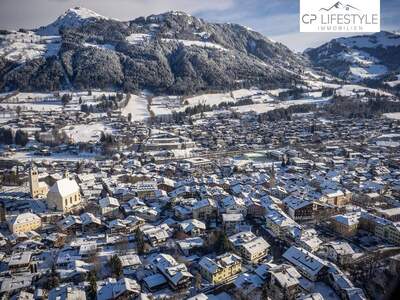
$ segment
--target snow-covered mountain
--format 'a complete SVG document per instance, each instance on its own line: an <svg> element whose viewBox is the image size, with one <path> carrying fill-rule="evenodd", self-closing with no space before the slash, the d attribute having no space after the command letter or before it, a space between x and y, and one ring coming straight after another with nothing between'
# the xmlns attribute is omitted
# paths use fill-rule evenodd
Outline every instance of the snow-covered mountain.
<svg viewBox="0 0 400 300"><path fill-rule="evenodd" d="M104 17L89 9L80 7L76 7L74 8L68 9L65 13L60 16L52 23L46 26L44 26L36 30L37 34L42 35L51 35L49 36L59 35L59 30L63 28L76 28L88 23L103 19L103 20L107 20L109 18Z"/></svg>
<svg viewBox="0 0 400 300"><path fill-rule="evenodd" d="M334 39L318 48L305 50L305 53L310 59L316 67L321 67L332 74L341 78L355 82L369 81L384 82L397 75L400 74L400 34L383 31L375 34Z"/></svg>
<svg viewBox="0 0 400 300"><path fill-rule="evenodd" d="M50 90L66 88L120 88L126 90L148 89L155 92L184 93L188 94L201 91L220 90L245 87L256 85L260 87L287 87L301 81L303 72L308 62L302 55L296 54L282 44L274 42L254 31L236 24L222 24L210 23L182 12L171 12L143 17L127 22L107 18L84 8L75 8L67 11L54 22L37 30L12 32L0 31L0 90Z"/></svg>

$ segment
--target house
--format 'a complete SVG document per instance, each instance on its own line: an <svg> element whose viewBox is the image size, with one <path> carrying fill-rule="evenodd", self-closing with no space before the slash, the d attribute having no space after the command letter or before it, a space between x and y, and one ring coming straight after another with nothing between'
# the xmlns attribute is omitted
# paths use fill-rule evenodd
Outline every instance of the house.
<svg viewBox="0 0 400 300"><path fill-rule="evenodd" d="M62 179L57 181L50 189L47 195L47 204L49 208L64 212L68 212L81 203L80 189L78 185L75 180L68 179L68 174L66 177Z"/></svg>
<svg viewBox="0 0 400 300"><path fill-rule="evenodd" d="M166 278L161 274L160 273L156 273L156 274L151 275L144 278L143 281L144 285L149 291L154 292L166 286L168 286L168 282Z"/></svg>
<svg viewBox="0 0 400 300"><path fill-rule="evenodd" d="M396 208L384 209L378 209L377 208L376 213L378 216L394 222L400 222L400 207L394 207Z"/></svg>
<svg viewBox="0 0 400 300"><path fill-rule="evenodd" d="M253 273L246 273L248 272L240 274L234 281L233 284L235 288L235 295L239 295L244 298L246 299L250 299L252 298L256 299L260 299L264 282L263 281L260 277Z"/></svg>
<svg viewBox="0 0 400 300"><path fill-rule="evenodd" d="M327 252L327 256L331 261L341 264L339 265L344 265L351 264L353 256L355 253L349 243L345 242L338 241L334 241L326 244L325 247Z"/></svg>
<svg viewBox="0 0 400 300"><path fill-rule="evenodd" d="M295 299L301 291L300 282L301 274L294 267L287 264L282 264L271 267L268 271L267 276L267 286L269 290L271 300L272 299L281 299L279 300L288 299Z"/></svg>
<svg viewBox="0 0 400 300"><path fill-rule="evenodd" d="M192 214L194 219L197 219L203 221L208 222L211 220L215 220L217 214L217 210L216 205L214 200L210 199L205 199L198 201L193 205L192 210Z"/></svg>
<svg viewBox="0 0 400 300"><path fill-rule="evenodd" d="M115 198L108 196L99 200L100 212L103 216L115 216L118 214L120 205L118 200Z"/></svg>
<svg viewBox="0 0 400 300"><path fill-rule="evenodd" d="M323 260L311 253L301 248L293 246L288 249L288 250L284 252L283 257L295 266L296 268L303 276L312 281L317 281L323 278L327 274L328 268L327 264Z"/></svg>
<svg viewBox="0 0 400 300"><path fill-rule="evenodd" d="M205 279L214 284L219 284L223 282L241 272L241 258L234 254L230 253L226 253L213 259L207 257L203 257L199 262L200 272Z"/></svg>
<svg viewBox="0 0 400 300"><path fill-rule="evenodd" d="M295 221L305 221L312 220L314 216L315 204L311 201L310 201L291 196L289 196L283 200L286 210L289 216Z"/></svg>
<svg viewBox="0 0 400 300"><path fill-rule="evenodd" d="M17 275L19 276L4 277L1 284L0 291L1 294L6 294L4 293L12 294L21 290L29 288L32 284L32 276L28 275Z"/></svg>
<svg viewBox="0 0 400 300"><path fill-rule="evenodd" d="M49 292L48 296L48 300L72 300L79 299L86 300L86 294L84 290L80 288L76 287L73 286L73 287L65 285L65 286L58 287L54 288Z"/></svg>
<svg viewBox="0 0 400 300"><path fill-rule="evenodd" d="M241 253L242 255L247 261L256 262L266 257L268 253L270 246L262 237L258 237L248 242L241 245Z"/></svg>
<svg viewBox="0 0 400 300"><path fill-rule="evenodd" d="M202 238L198 237L191 237L183 240L177 241L177 243L183 254L187 256L193 254L193 252L204 246L204 241Z"/></svg>
<svg viewBox="0 0 400 300"><path fill-rule="evenodd" d="M298 227L299 225L285 213L280 209L276 206L268 210L265 216L266 222L266 226L270 231L272 234L278 237L282 237L283 236L288 232L290 228Z"/></svg>
<svg viewBox="0 0 400 300"><path fill-rule="evenodd" d="M192 236L196 236L201 235L205 232L206 228L206 225L202 222L198 220L194 219L189 219L191 220L187 220L180 222L179 226L181 230L187 234L189 234Z"/></svg>
<svg viewBox="0 0 400 300"><path fill-rule="evenodd" d="M87 212L80 215L80 219L82 228L82 231L87 232L96 232L105 228L105 225L103 225L101 220L97 217L92 214L93 213L87 213Z"/></svg>
<svg viewBox="0 0 400 300"><path fill-rule="evenodd" d="M121 261L122 266L124 271L124 275L126 273L133 273L142 263L138 255L134 254L128 254L124 255L120 255L119 257Z"/></svg>
<svg viewBox="0 0 400 300"><path fill-rule="evenodd" d="M166 278L171 287L175 290L186 288L190 285L192 280L193 276L187 269L186 265L182 263L178 263L173 257L167 254L158 254L152 261L152 263Z"/></svg>
<svg viewBox="0 0 400 300"><path fill-rule="evenodd" d="M355 214L345 214L347 215L339 214L341 215L336 215L331 218L331 223L332 229L341 235L345 237L349 237L355 235L357 231L359 222L359 216Z"/></svg>
<svg viewBox="0 0 400 300"><path fill-rule="evenodd" d="M224 230L229 233L233 233L236 232L239 227L243 222L244 218L242 214L239 214L234 213L230 214L222 214L222 222Z"/></svg>
<svg viewBox="0 0 400 300"><path fill-rule="evenodd" d="M340 190L336 190L338 191L327 193L322 196L320 200L323 202L340 207L344 206L350 203L352 198L352 193L346 190L344 192Z"/></svg>
<svg viewBox="0 0 400 300"><path fill-rule="evenodd" d="M125 298L126 299L134 298L140 294L141 288L139 284L133 279L123 277L118 280L113 278L109 278L99 284L98 285L97 296L97 300L104 300L121 299Z"/></svg>
<svg viewBox="0 0 400 300"><path fill-rule="evenodd" d="M134 187L134 190L139 198L142 199L151 199L155 197L157 190L158 192L157 182L155 181L139 181L141 182L137 182Z"/></svg>
<svg viewBox="0 0 400 300"><path fill-rule="evenodd" d="M256 262L262 259L267 256L270 245L261 237L257 237L251 232L241 232L229 237L229 240L233 245L236 251L240 254L242 258L249 262Z"/></svg>
<svg viewBox="0 0 400 300"><path fill-rule="evenodd" d="M18 272L29 271L29 268L31 264L32 256L32 252L26 251L24 252L13 252L10 258L8 263L8 267L11 272Z"/></svg>
<svg viewBox="0 0 400 300"><path fill-rule="evenodd" d="M376 227L375 228L375 235L380 238L392 244L396 245L400 245L400 222L394 222L388 221L384 223L378 223Z"/></svg>
<svg viewBox="0 0 400 300"><path fill-rule="evenodd" d="M33 213L27 212L28 213L23 213L15 216L11 218L8 222L9 229L13 234L18 233L22 233L26 232L33 231L40 228L42 223L40 217Z"/></svg>
<svg viewBox="0 0 400 300"><path fill-rule="evenodd" d="M169 231L170 229L167 224L157 226L153 226L149 224L146 224L140 228L144 236L150 243L153 247L159 246L160 245L166 242L170 235Z"/></svg>

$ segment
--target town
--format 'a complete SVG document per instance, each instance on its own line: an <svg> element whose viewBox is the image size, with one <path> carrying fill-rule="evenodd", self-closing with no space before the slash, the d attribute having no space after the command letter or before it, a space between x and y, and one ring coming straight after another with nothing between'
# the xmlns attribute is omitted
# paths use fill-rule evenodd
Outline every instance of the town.
<svg viewBox="0 0 400 300"><path fill-rule="evenodd" d="M396 286L400 272L400 123L398 113L389 113L369 118L322 112L321 107L347 86L335 90L320 90L319 99L311 101L293 100L293 91L277 91L245 90L194 99L162 98L92 91L66 94L8 94L1 100L0 219L0 292L3 299L100 299L187 299L194 300L217 299L384 299ZM178 106L192 104L190 111L179 110ZM357 99L372 96L364 91ZM357 93L355 85L346 90ZM269 110L256 111L269 105Z"/></svg>

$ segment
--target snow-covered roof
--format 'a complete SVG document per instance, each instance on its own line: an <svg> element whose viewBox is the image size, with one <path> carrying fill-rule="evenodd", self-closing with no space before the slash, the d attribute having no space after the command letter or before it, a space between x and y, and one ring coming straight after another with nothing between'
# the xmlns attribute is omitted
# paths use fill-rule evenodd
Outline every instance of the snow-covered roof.
<svg viewBox="0 0 400 300"><path fill-rule="evenodd" d="M283 254L283 257L293 264L295 267L312 278L316 276L323 268L327 266L325 262L321 259L313 254L303 249L298 247L292 246Z"/></svg>
<svg viewBox="0 0 400 300"><path fill-rule="evenodd" d="M49 193L52 194L58 194L62 197L65 197L75 193L79 192L79 187L75 180L72 180L68 178L64 178L60 180L59 180L50 188Z"/></svg>

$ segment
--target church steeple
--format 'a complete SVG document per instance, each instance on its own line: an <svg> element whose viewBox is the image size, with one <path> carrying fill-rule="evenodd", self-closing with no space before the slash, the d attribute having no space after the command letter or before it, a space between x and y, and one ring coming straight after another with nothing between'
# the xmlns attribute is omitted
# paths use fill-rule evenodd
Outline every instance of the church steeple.
<svg viewBox="0 0 400 300"><path fill-rule="evenodd" d="M35 165L34 165L32 161L30 164L29 173L29 178L30 194L32 198L37 198L38 196L39 184L38 171Z"/></svg>
<svg viewBox="0 0 400 300"><path fill-rule="evenodd" d="M45 197L47 196L48 188L47 184L43 182L39 183L39 175L37 167L35 166L33 162L30 163L29 172L29 179L30 193L31 197L35 199L36 198Z"/></svg>

